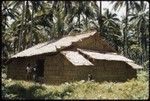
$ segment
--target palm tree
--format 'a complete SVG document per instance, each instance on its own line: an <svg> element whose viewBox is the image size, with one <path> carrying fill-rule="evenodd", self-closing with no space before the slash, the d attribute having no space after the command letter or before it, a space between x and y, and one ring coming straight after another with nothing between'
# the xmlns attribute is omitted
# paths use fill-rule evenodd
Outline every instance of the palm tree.
<svg viewBox="0 0 150 101"><path fill-rule="evenodd" d="M31 17L31 21L30 34L30 46L29 44L30 48L33 44L33 33L32 35L33 31L34 23L34 17L33 19L34 14L38 9L40 6L42 8L42 3L39 1L34 2L36 1L30 1L32 5L32 10ZM43 9L41 9L41 10L42 10Z"/></svg>
<svg viewBox="0 0 150 101"><path fill-rule="evenodd" d="M125 23L126 27L125 25L124 36L124 54L126 57L128 53L126 52L128 51L127 48L127 41L128 43L127 39L128 27L129 27L128 24L129 20L128 22L128 16L130 16L129 12L130 14L131 10L133 14L135 11L139 11L140 10L140 6L137 1L117 1L112 3L114 3L114 10L117 10L124 6L126 6L126 17L125 21L126 25ZM142 1L141 2L142 4Z"/></svg>
<svg viewBox="0 0 150 101"><path fill-rule="evenodd" d="M19 36L19 46L18 51L20 52L22 49L21 45L22 47L22 42L23 32L23 26L25 18L25 1L22 1L22 7L23 5L22 11L22 15L21 28Z"/></svg>
<svg viewBox="0 0 150 101"><path fill-rule="evenodd" d="M118 49L118 47L121 46L121 42L120 37L121 39L120 25L120 21L117 17L117 14L109 12L109 11L107 8L105 12L104 11L103 22L103 26L101 27L104 37L114 44L114 46L116 49L117 51Z"/></svg>
<svg viewBox="0 0 150 101"><path fill-rule="evenodd" d="M145 61L145 55L146 57L148 52L147 51L147 37L148 33L145 32L148 30L149 23L148 25L148 20L149 20L148 18L149 14L147 10L146 12L146 4L142 2L141 1L139 5L138 8L139 6L138 10L140 11L136 12L134 12L136 13L129 16L131 16L130 21L131 23L132 21L131 26L135 26L134 27L137 31L138 36L140 37L139 42L140 42L140 46L141 46L143 51L141 55L141 61L142 59L141 64Z"/></svg>
<svg viewBox="0 0 150 101"><path fill-rule="evenodd" d="M81 1L78 1L78 11L77 9L78 17L78 27L81 28L80 23L80 19L82 11L83 8L82 3Z"/></svg>
<svg viewBox="0 0 150 101"><path fill-rule="evenodd" d="M99 19L100 17L99 21L100 19L99 24L100 28L100 32L101 34L102 24L102 3L103 2L99 1L100 6L99 9Z"/></svg>
<svg viewBox="0 0 150 101"><path fill-rule="evenodd" d="M83 13L85 14L85 27L88 28L88 19L91 14L89 13L91 13L90 10L91 10L89 4L91 2L85 1L84 4L85 5ZM83 15L83 17L84 17L84 16Z"/></svg>
<svg viewBox="0 0 150 101"><path fill-rule="evenodd" d="M32 42L33 38L32 31L33 27L32 29L34 21L33 18L34 12L34 8L35 4L34 6L34 1L32 2L31 0L32 4L32 11L31 18L31 22L30 35L30 48L32 45L33 40Z"/></svg>
<svg viewBox="0 0 150 101"><path fill-rule="evenodd" d="M100 5L99 7L96 1L91 1L91 7L93 10L94 15L93 13L94 16L92 20L94 21L89 22L94 25L94 26L97 30L98 31L100 32L100 29L102 28L100 28L102 24L102 18L101 20L102 15L101 12L102 8L101 10L102 5L101 7L101 0L100 3L99 1ZM103 33L101 33L101 34L102 34Z"/></svg>
<svg viewBox="0 0 150 101"><path fill-rule="evenodd" d="M14 20L16 20L16 19L18 15L18 11L11 7L14 6L14 1L3 1L2 4L2 19L3 17L2 22L2 40L3 38L2 43L2 52L4 56L1 56L7 59L7 57L8 59L12 51L11 46L12 48L12 44L10 43L13 43L15 38L16 37L12 35L14 34L8 30L11 28L10 23L8 23L8 17L9 17Z"/></svg>
<svg viewBox="0 0 150 101"><path fill-rule="evenodd" d="M14 2L13 5L13 9L16 10L19 8L21 8L22 5L24 5L22 9L24 9L24 10L23 14L21 11L19 11L17 16L15 16L15 21L12 23L10 31L11 30L13 31L11 32L15 35L18 35L19 38L18 39L13 42L15 42L14 46L14 50L15 52L15 47L18 47L18 51L19 49L20 51L26 48L28 48L31 43L31 41L29 43L29 40L35 41L38 41L38 38L35 36L39 36L37 35L41 32L37 30L41 30L36 26L38 25L34 25L37 23L33 24L34 17L33 19L33 17L34 13L30 12L33 10L31 10L33 7L32 5L34 5L34 9L33 12L34 10L35 14L37 13L40 3L38 2L31 2L29 6L29 1L23 2L21 2L17 1L19 2ZM19 45L16 44L19 43ZM36 21L38 21L37 19ZM39 42L35 42L37 43ZM34 36L36 37L33 37ZM19 42L16 42L17 41Z"/></svg>
<svg viewBox="0 0 150 101"><path fill-rule="evenodd" d="M94 17L94 15L93 8L89 5L91 5L91 2L89 1L83 1L82 4L83 5L85 6L81 9L83 9L81 13L81 17L82 17L81 23L83 23L83 29L85 30L89 29L90 25L90 21L92 21Z"/></svg>
<svg viewBox="0 0 150 101"><path fill-rule="evenodd" d="M65 2L61 1L55 1L53 2L49 2L48 5L49 7L46 13L44 13L36 18L36 19L40 19L38 18L42 19L38 21L37 24L39 24L43 26L45 26L46 32L50 33L50 39L56 39L61 37L71 29L69 28L73 26L69 24L72 23L74 16L74 14L71 15L70 12L74 13L72 12L74 12L74 8L72 8L72 4L70 1L71 4L68 4ZM64 5L68 5L67 6L66 9ZM67 7L71 7L69 9ZM67 4L63 4L65 3ZM67 8L68 10L66 10ZM44 20L43 18L44 16Z"/></svg>
<svg viewBox="0 0 150 101"><path fill-rule="evenodd" d="M112 13L108 11L110 10L106 9L105 13L104 11L104 17L103 15L104 22L103 23L104 25L109 27L110 26L111 26L117 29L118 27L119 29L119 23L120 21L118 17L117 19L117 14L116 13Z"/></svg>
<svg viewBox="0 0 150 101"><path fill-rule="evenodd" d="M126 5L126 17L125 21L126 25L125 23L125 29L123 33L124 33L124 55L127 56L127 37L128 29L127 31L128 26L127 28L128 24L128 16L129 8L128 1L118 1L114 2L114 10L121 9L119 8Z"/></svg>

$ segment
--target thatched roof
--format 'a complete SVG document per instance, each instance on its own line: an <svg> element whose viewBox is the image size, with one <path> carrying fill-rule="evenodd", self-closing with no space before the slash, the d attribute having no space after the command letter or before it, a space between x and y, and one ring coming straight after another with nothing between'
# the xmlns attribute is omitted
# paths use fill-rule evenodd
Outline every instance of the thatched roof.
<svg viewBox="0 0 150 101"><path fill-rule="evenodd" d="M91 58L99 60L115 61L122 61L126 63L132 67L133 68L135 69L144 68L140 66L134 63L135 62L123 56L119 55L115 53L100 53L93 51L86 50L80 49L78 48L77 50L83 54L86 55Z"/></svg>
<svg viewBox="0 0 150 101"><path fill-rule="evenodd" d="M133 68L136 69L142 69L143 67L138 65L133 62L125 62Z"/></svg>
<svg viewBox="0 0 150 101"><path fill-rule="evenodd" d="M80 54L78 52L72 51L63 51L61 52L73 65L77 66L81 66L84 65L89 66L93 65L90 61L85 58Z"/></svg>
<svg viewBox="0 0 150 101"><path fill-rule="evenodd" d="M110 60L119 61L125 61L134 62L131 60L126 58L126 57L119 55L118 55L115 53L100 53L93 51L91 51L87 50L89 51L81 49L78 48L77 50L86 55L92 58L99 60L106 60L110 61L108 60L112 61Z"/></svg>
<svg viewBox="0 0 150 101"><path fill-rule="evenodd" d="M17 55L12 56L12 58L22 57L26 57L30 56L43 54L46 53L57 52L57 50L62 49L63 49L70 46L75 42L77 42L84 39L85 38L89 37L95 34L97 32L95 31L92 31L78 35L74 36L69 36L62 38L61 39L57 41L52 43L48 42L38 44L34 46L23 51L16 54Z"/></svg>
<svg viewBox="0 0 150 101"><path fill-rule="evenodd" d="M62 38L57 41L53 42L46 42L38 44L21 52L17 53L16 55L12 56L12 58L25 57L33 56L35 55L39 55L47 53L54 53L59 51L57 50L61 50L70 46L74 43L79 42L77 41L82 41L84 39L94 35L95 33L96 35L96 31L90 31L85 33L73 36L67 36ZM140 68L144 68L140 66L135 64L133 61L123 56L112 53L100 53L98 52L80 49L77 49L80 53L72 51L62 51L61 54L62 54L73 64L77 66L86 65L86 66L93 65L90 61L85 58L81 55L83 54L88 56L88 57L99 60L116 61L122 61L126 63L132 67L136 69ZM82 54L80 54L81 52Z"/></svg>
<svg viewBox="0 0 150 101"><path fill-rule="evenodd" d="M32 47L25 50L16 54L17 55L12 56L12 58L22 57L26 57L40 54L47 53L49 49L49 52L56 52L56 50L55 46L54 46L50 44L47 43L49 42L44 42L46 43L41 43Z"/></svg>

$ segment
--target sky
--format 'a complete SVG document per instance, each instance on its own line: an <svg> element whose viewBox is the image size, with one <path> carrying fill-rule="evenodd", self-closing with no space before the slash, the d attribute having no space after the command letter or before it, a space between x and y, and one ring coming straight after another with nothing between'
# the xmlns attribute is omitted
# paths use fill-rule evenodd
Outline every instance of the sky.
<svg viewBox="0 0 150 101"><path fill-rule="evenodd" d="M116 13L119 19L121 20L121 16L125 16L125 15L126 11L125 13L126 9L127 8L123 7L118 11L114 11L113 8L113 4L109 2L111 1L102 1L102 10L103 8L102 13L103 13L105 8L109 9L110 12L115 13ZM98 2L98 4L99 4L99 3Z"/></svg>
<svg viewBox="0 0 150 101"><path fill-rule="evenodd" d="M126 5L125 7L121 7L119 11L115 11L111 8L113 8L113 4L109 2L112 2L110 1L102 1L102 8L105 9L106 8L110 10L110 12L114 13L115 12L118 16L119 19L121 19L121 16L126 16ZM149 10L149 3L146 1L143 2L147 3L147 6L146 9L147 7L146 11ZM104 10L101 11L104 12ZM98 2L99 2L99 1L98 0ZM99 6L99 3L98 4Z"/></svg>

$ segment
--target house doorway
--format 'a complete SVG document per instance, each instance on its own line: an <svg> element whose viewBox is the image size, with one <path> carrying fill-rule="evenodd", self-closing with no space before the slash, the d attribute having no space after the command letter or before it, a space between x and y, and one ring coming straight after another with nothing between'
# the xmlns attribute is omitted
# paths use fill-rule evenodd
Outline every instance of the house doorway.
<svg viewBox="0 0 150 101"><path fill-rule="evenodd" d="M37 72L36 70L37 76L38 77L44 77L44 59L39 59L36 61L37 67Z"/></svg>

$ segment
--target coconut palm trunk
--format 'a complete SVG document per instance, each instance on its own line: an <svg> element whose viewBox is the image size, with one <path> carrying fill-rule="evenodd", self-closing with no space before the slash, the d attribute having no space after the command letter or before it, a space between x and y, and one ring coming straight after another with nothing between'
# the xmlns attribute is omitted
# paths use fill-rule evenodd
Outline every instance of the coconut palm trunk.
<svg viewBox="0 0 150 101"><path fill-rule="evenodd" d="M67 5L67 1L64 1L64 5L65 15L66 16L68 12L67 8L68 10Z"/></svg>
<svg viewBox="0 0 150 101"><path fill-rule="evenodd" d="M30 48L33 44L33 32L32 34L33 30L33 23L34 23L33 19L34 11L34 6L32 2L32 8L31 21L30 34Z"/></svg>
<svg viewBox="0 0 150 101"><path fill-rule="evenodd" d="M23 6L22 17L21 25L21 28L19 36L19 43L18 50L19 52L23 49L21 48L22 46L22 38L23 36L22 35L23 31L23 27L25 14L24 15L25 11L25 1L23 1L23 5L22 3Z"/></svg>
<svg viewBox="0 0 150 101"><path fill-rule="evenodd" d="M125 25L124 39L124 55L127 56L128 54L127 49L128 51L127 44L127 40L128 26L128 1L126 1L126 18L125 22L126 20Z"/></svg>
<svg viewBox="0 0 150 101"><path fill-rule="evenodd" d="M86 14L86 28L88 28L88 18Z"/></svg>
<svg viewBox="0 0 150 101"><path fill-rule="evenodd" d="M146 35L145 35L143 26L142 25L141 32L141 46L142 50L141 59L141 64L143 64L145 60L146 56L146 46L145 48L146 44L145 41L146 43Z"/></svg>
<svg viewBox="0 0 150 101"><path fill-rule="evenodd" d="M99 14L100 18L99 21L100 19L100 24L99 22L100 26L99 24L100 28L100 32L101 34L102 26L102 18L101 20L102 16L102 3L103 2L99 1L99 5L100 5L99 9L100 13L99 12L100 16Z"/></svg>
<svg viewBox="0 0 150 101"><path fill-rule="evenodd" d="M80 29L80 15L81 10L80 12L81 5L81 1L79 1L79 5L78 16L78 23L79 25L78 25Z"/></svg>

